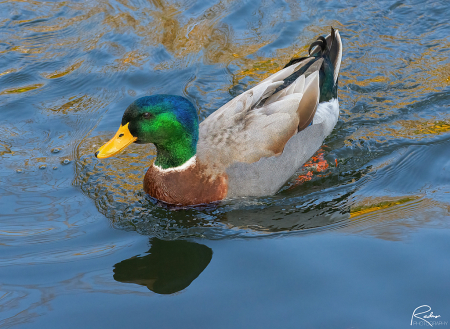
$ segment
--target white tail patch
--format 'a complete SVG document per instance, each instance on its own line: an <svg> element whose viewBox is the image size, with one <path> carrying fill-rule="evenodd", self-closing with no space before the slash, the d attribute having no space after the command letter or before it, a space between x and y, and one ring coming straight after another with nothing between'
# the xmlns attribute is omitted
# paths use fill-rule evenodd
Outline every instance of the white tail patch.
<svg viewBox="0 0 450 329"><path fill-rule="evenodd" d="M335 41L337 41L339 46L339 50L335 68L334 73L334 81L336 84L337 79L339 74L342 57L342 44L339 32L336 28L335 33Z"/></svg>

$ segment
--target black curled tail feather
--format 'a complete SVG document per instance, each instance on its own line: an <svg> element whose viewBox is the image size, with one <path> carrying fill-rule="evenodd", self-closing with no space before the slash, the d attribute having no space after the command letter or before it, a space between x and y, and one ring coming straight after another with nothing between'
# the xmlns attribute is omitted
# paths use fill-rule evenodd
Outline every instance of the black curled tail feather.
<svg viewBox="0 0 450 329"><path fill-rule="evenodd" d="M327 41L323 36L319 36L316 41L313 42L310 46L308 52L310 56L313 55L319 51L322 53L327 50ZM317 49L314 49L315 51L312 55L311 51L312 49L318 47Z"/></svg>

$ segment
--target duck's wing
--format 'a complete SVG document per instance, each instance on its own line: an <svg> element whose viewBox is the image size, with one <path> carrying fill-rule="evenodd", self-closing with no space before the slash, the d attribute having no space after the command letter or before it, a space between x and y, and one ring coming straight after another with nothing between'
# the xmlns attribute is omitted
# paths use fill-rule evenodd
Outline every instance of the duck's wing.
<svg viewBox="0 0 450 329"><path fill-rule="evenodd" d="M337 98L337 84L342 52L342 44L338 31L333 29L328 37L320 37L310 45L310 56L292 59L285 68L267 78L256 86L227 103L200 124L199 139L197 147L197 159L211 170L211 174L227 172L230 181L229 188L230 195L250 195L250 190L238 193L234 190L243 189L247 184L254 195L266 195L275 192L318 148L337 122L339 112ZM255 186L260 183L260 175L271 175L276 171L283 174L275 175L273 180L267 180L269 185L260 187L259 192L255 192ZM315 117L319 101L324 105ZM242 186L236 183L238 180L244 182ZM255 181L253 185L248 184L249 180Z"/></svg>
<svg viewBox="0 0 450 329"><path fill-rule="evenodd" d="M319 72L323 59L310 57L289 66L269 77L253 88L236 97L212 114L200 124L200 134L197 149L197 156L199 161L207 164L210 169L218 173L223 172L231 165L236 162L253 163L264 157L271 157L281 154L288 140L294 135L308 126L313 119L319 100L320 93L319 84ZM306 67L302 74L298 71Z"/></svg>

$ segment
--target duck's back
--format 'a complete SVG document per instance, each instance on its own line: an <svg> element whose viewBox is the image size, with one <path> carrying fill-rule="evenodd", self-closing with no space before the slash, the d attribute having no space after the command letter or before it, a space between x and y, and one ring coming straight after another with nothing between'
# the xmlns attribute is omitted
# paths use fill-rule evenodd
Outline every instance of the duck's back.
<svg viewBox="0 0 450 329"><path fill-rule="evenodd" d="M260 196L274 194L317 150L336 124L339 113L337 97L337 82L342 53L342 45L338 31L332 29L332 33L325 38L320 38L310 46L311 56L292 60L284 69L276 73L223 106L201 123L199 140L197 148L197 160L208 168L208 174L213 176L226 174L228 182L227 198L243 196Z"/></svg>

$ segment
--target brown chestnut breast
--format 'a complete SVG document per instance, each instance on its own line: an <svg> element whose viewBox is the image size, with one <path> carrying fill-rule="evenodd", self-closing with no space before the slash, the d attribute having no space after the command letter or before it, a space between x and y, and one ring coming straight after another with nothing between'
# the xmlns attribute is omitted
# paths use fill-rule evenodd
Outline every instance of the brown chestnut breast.
<svg viewBox="0 0 450 329"><path fill-rule="evenodd" d="M144 191L151 196L167 203L185 206L192 205L203 204L221 200L226 197L228 188L226 173L213 177L206 174L206 168L196 161L191 165L182 169L162 169L154 165L150 166L144 178Z"/></svg>

